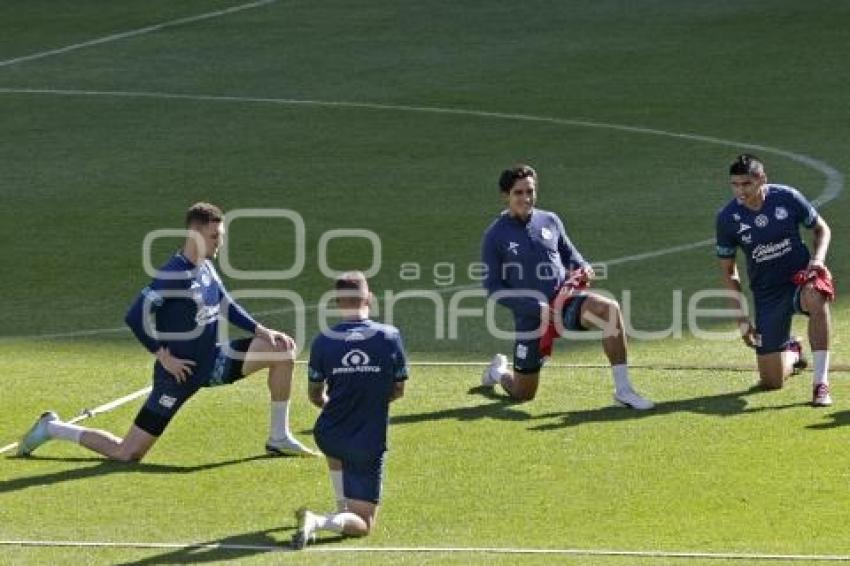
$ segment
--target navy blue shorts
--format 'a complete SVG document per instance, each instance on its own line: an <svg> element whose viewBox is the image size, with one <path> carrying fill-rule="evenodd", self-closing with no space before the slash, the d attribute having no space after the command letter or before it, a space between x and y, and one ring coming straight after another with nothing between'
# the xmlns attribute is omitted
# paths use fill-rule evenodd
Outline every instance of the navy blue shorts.
<svg viewBox="0 0 850 566"><path fill-rule="evenodd" d="M761 346L756 348L757 354L762 355L783 351L790 340L791 322L794 314L806 314L802 309L800 302L800 296L801 288L791 284L754 295L755 309L755 325L758 332L761 336Z"/></svg>
<svg viewBox="0 0 850 566"><path fill-rule="evenodd" d="M154 371L152 390L134 422L136 426L154 436L160 436L179 409L186 402L202 387L210 387L232 383L242 378L243 360L228 357L220 344L216 349L216 357L211 374L200 380L193 380L189 383L178 383L174 377L164 371ZM230 346L234 351L246 353L253 338L242 338L230 342Z"/></svg>
<svg viewBox="0 0 850 566"><path fill-rule="evenodd" d="M515 328L516 332L537 333L537 338L517 339L515 343L513 359L513 366L516 373L521 374L538 373L545 363L545 357L540 354L539 344L543 329L540 328L541 322L540 317L528 317L516 316L515 321ZM563 315L564 329L572 331L582 331L586 330L581 323L581 308L588 295L584 293L579 293L568 303Z"/></svg>
<svg viewBox="0 0 850 566"><path fill-rule="evenodd" d="M382 452L377 456L369 456L354 451L348 446L336 446L342 444L324 438L318 430L314 435L317 444L325 455L338 460L342 462L342 472L344 496L348 499L370 502L377 505L380 501L382 493L382 485L386 451Z"/></svg>

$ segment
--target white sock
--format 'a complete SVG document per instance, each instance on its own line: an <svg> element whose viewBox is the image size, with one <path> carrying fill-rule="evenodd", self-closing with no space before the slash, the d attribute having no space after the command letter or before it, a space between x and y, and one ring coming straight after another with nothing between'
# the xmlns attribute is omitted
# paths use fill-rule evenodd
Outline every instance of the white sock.
<svg viewBox="0 0 850 566"><path fill-rule="evenodd" d="M629 378L628 369L627 364L612 365L612 372L616 391L621 391L632 390L633 388Z"/></svg>
<svg viewBox="0 0 850 566"><path fill-rule="evenodd" d="M270 438L279 440L291 436L289 430L289 400L285 401L272 401L270 405Z"/></svg>
<svg viewBox="0 0 850 566"><path fill-rule="evenodd" d="M317 529L330 531L338 533L342 533L346 524L346 520L350 519L357 520L358 516L350 512L342 512L340 513L333 513L325 515L315 515L315 525Z"/></svg>
<svg viewBox="0 0 850 566"><path fill-rule="evenodd" d="M344 493L343 473L342 470L330 470L329 473L334 493L338 511L344 511L346 508L346 501Z"/></svg>
<svg viewBox="0 0 850 566"><path fill-rule="evenodd" d="M57 420L47 423L47 432L50 437L51 438L71 441L79 444L81 436L86 429L77 425L62 422Z"/></svg>
<svg viewBox="0 0 850 566"><path fill-rule="evenodd" d="M814 385L822 384L828 384L829 380L828 378L829 366L829 350L822 350L820 351L813 351L814 372L813 381Z"/></svg>

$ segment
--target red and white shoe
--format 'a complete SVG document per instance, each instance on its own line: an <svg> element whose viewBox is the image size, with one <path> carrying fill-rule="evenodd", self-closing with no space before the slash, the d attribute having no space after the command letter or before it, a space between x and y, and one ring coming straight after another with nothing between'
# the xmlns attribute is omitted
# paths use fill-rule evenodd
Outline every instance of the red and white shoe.
<svg viewBox="0 0 850 566"><path fill-rule="evenodd" d="M829 385L825 383L815 384L813 388L813 398L812 405L816 407L824 407L831 406L833 403L830 393Z"/></svg>

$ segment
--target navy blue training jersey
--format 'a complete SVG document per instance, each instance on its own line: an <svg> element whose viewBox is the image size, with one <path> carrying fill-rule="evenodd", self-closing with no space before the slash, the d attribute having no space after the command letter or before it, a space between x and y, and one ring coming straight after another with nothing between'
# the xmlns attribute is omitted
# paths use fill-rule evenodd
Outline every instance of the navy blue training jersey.
<svg viewBox="0 0 850 566"><path fill-rule="evenodd" d="M167 347L173 356L196 362L189 383L201 382L210 375L215 361L219 319L222 305L226 298L230 305L225 315L227 319L242 330L253 333L257 324L249 314L233 301L225 289L211 261L206 260L197 268L181 253L177 253L158 271L158 275L144 288L128 310L125 321L139 341L154 354L162 347ZM157 361L154 372L165 374L165 370ZM153 315L149 321L149 333L145 328L145 319L152 311ZM168 335L182 332L182 337Z"/></svg>
<svg viewBox="0 0 850 566"><path fill-rule="evenodd" d="M310 382L326 382L328 399L316 423L315 434L336 445L343 445L365 456L376 457L386 450L386 442L390 399L395 383L406 380L408 376L405 354L399 330L392 326L378 323L368 320L344 321L331 328L332 335L320 334L313 340L307 374Z"/></svg>
<svg viewBox="0 0 850 566"><path fill-rule="evenodd" d="M575 269L588 264L571 242L559 217L551 212L535 208L530 218L525 222L511 216L505 211L489 226L484 235L482 246L482 260L487 266L487 276L484 283L489 295L506 289L539 291L548 303L566 279L569 269ZM497 301L511 309L515 315L530 316L540 316L540 301L530 297L505 297Z"/></svg>
<svg viewBox="0 0 850 566"><path fill-rule="evenodd" d="M716 232L717 255L721 258L735 258L737 248L741 248L746 256L747 270L750 280L750 287L754 293L789 284L794 274L806 266L810 258L810 254L800 235L799 224L811 229L817 222L818 214L812 204L796 189L784 185L768 184L764 203L760 210L754 212L734 199L718 212Z"/></svg>

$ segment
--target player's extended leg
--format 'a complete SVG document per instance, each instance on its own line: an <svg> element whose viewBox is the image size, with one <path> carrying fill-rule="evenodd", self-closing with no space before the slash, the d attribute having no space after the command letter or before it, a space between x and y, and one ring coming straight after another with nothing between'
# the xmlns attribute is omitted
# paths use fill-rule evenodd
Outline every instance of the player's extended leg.
<svg viewBox="0 0 850 566"><path fill-rule="evenodd" d="M282 344L273 345L265 339L255 337L250 341L241 370L243 376L248 376L262 369L268 369L267 383L271 399L270 410L270 433L266 445L267 452L274 454L283 454L313 456L317 454L299 442L290 431L289 422L289 409L294 368L294 352L286 350Z"/></svg>
<svg viewBox="0 0 850 566"><path fill-rule="evenodd" d="M813 405L818 406L828 406L833 403L830 395L828 374L829 370L829 349L831 334L831 316L829 303L821 293L814 289L811 283L803 287L800 293L800 307L809 315L808 331L814 365L813 386Z"/></svg>
<svg viewBox="0 0 850 566"><path fill-rule="evenodd" d="M594 293L587 293L581 304L579 317L580 325L584 328L592 328L602 331L602 338L603 350L611 365L615 388L614 398L617 403L639 410L647 410L653 408L654 404L650 401L637 394L629 378L627 359L627 343L621 311L618 302ZM568 328L571 326L569 321L564 321Z"/></svg>
<svg viewBox="0 0 850 566"><path fill-rule="evenodd" d="M113 460L125 462L140 461L155 443L157 438L133 424L123 439L103 430L83 427L73 424L62 422L56 413L48 412L41 416L37 422L21 440L18 451L18 455L29 455L39 446L50 439L64 440L77 443L86 448Z"/></svg>
<svg viewBox="0 0 850 566"><path fill-rule="evenodd" d="M345 497L343 483L343 465L340 460L326 456L332 483L337 501L337 512L324 515L312 512L305 507L300 508L296 513L296 519L298 523L298 529L292 540L292 545L297 549L302 549L314 539L317 531L323 530L351 536L367 536L375 526L378 508L377 502ZM376 471L372 474L368 474L367 484L377 484L378 488L373 485L368 488L376 498L380 489L380 473Z"/></svg>

